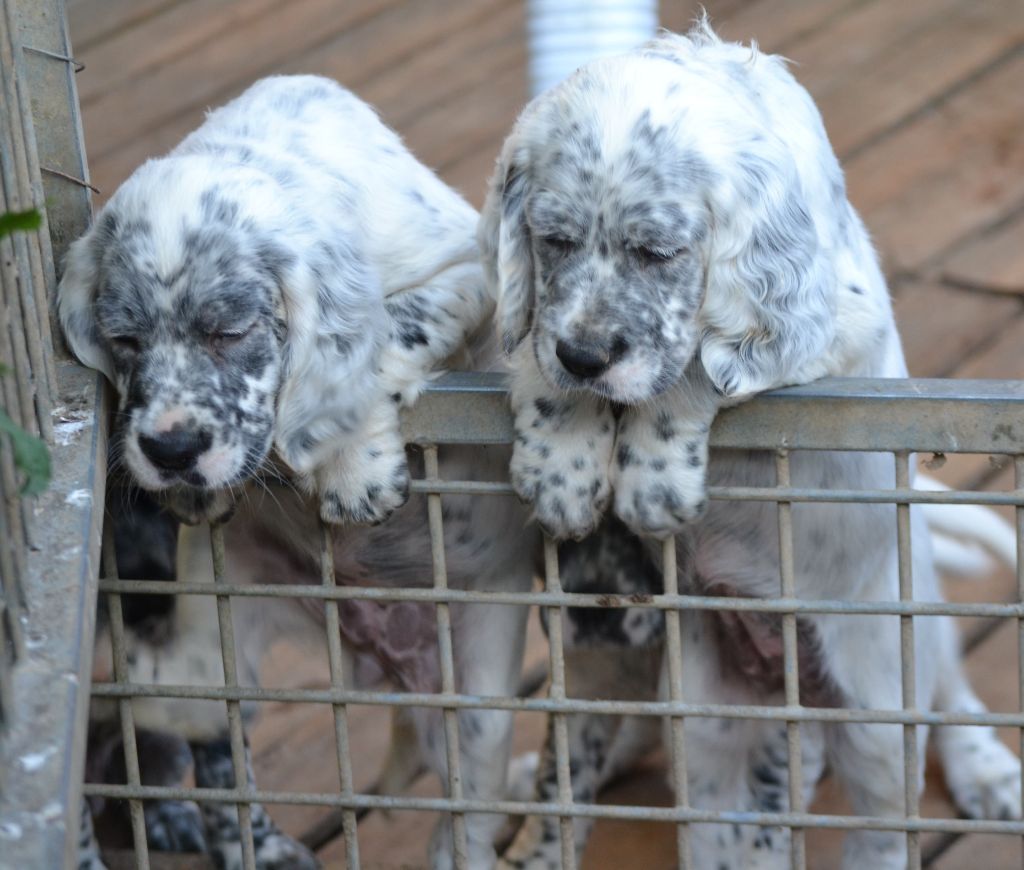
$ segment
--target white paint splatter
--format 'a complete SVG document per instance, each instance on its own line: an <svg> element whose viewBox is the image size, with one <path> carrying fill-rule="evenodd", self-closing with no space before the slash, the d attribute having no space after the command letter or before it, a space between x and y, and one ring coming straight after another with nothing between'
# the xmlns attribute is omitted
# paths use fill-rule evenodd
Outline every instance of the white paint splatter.
<svg viewBox="0 0 1024 870"><path fill-rule="evenodd" d="M6 839L13 840L21 838L23 831L20 825L13 821L4 821L0 823L0 836Z"/></svg>
<svg viewBox="0 0 1024 870"><path fill-rule="evenodd" d="M36 771L43 766L50 757L54 755L57 750L57 746L49 746L41 751L24 755L20 757L19 761L20 765L25 771L30 772Z"/></svg>
<svg viewBox="0 0 1024 870"><path fill-rule="evenodd" d="M65 503L77 507L81 507L89 505L92 499L92 493L85 489L79 489L71 492L65 497Z"/></svg>

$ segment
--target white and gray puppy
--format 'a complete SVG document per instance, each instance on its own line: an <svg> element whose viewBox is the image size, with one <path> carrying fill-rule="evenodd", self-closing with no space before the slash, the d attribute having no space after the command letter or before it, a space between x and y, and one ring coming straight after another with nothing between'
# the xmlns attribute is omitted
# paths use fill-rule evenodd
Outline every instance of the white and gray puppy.
<svg viewBox="0 0 1024 870"><path fill-rule="evenodd" d="M708 430L718 410L761 391L827 376L906 377L906 370L885 283L865 229L846 197L844 179L813 101L778 58L720 39L703 23L687 36L665 35L631 53L589 65L527 106L503 149L482 218L480 238L489 279L499 292L498 324L511 360L516 436L511 481L544 526L560 538L581 538L597 527L610 502L615 514L596 539L564 546L563 585L588 591L641 593L659 590L660 538L678 534L680 588L704 595L771 596L779 592L777 510L766 503L705 503L705 477L717 484L775 485L774 457L768 453L725 451L708 457ZM796 595L803 599L898 599L894 508L886 505L794 504ZM873 616L808 615L798 618L802 702L867 710L901 707L899 620ZM700 809L778 811L788 806L785 728L778 722L686 719L689 801ZM768 615L683 612L684 699L698 703L781 704L782 650L779 620ZM841 780L857 814L900 817L904 808L902 731L897 725L802 725L804 792L809 798L827 761ZM626 612L605 617L576 610L567 617L569 691L599 697L634 697L658 681L642 664L660 643L661 618ZM988 728L941 728L939 746L954 797L962 810L975 817L1020 817L1019 763ZM645 745L639 723L575 715L570 726L574 797L585 803ZM963 678L952 620L916 619L917 706L950 711L984 709ZM695 825L693 830L694 867L788 867L788 832L755 826ZM892 487L893 457L879 454L801 453L790 460L794 487ZM845 867L903 868L906 838L898 832L856 831L845 842ZM557 824L531 820L507 856L512 866L558 866ZM923 513L912 510L915 597L923 602L940 599ZM542 801L558 798L550 751L538 778ZM630 670L625 650L599 669L597 654L632 645L638 665ZM646 536L648 552L629 555L630 532ZM586 840L587 821L579 820L576 843Z"/></svg>
<svg viewBox="0 0 1024 870"><path fill-rule="evenodd" d="M398 408L414 399L425 380L468 341L483 365L494 356L473 336L494 312L477 254L475 210L417 161L367 105L328 79L300 76L265 79L217 112L167 156L144 165L116 192L85 236L71 247L58 307L68 340L80 360L105 372L117 387L125 466L141 487L159 493L185 521L233 519L224 527L230 583L320 583L320 516L330 521L390 522L369 528L341 523L332 535L337 584L421 586L432 584L431 547L423 498L408 499L408 457L398 427ZM440 691L433 607L353 601L340 605L348 686L387 678L405 689ZM457 495L443 501L448 577L453 588L526 590L531 582L525 512L505 498L477 505ZM516 687L524 638L525 607L452 606L457 689L472 694L512 695ZM222 683L216 610L210 597L181 599L171 640L160 646L129 636L132 682ZM223 705L149 698L133 702L138 726L174 731L192 740L199 785L233 786ZM261 656L277 636L323 638L324 614L320 604L245 598L233 602L240 680L257 683ZM460 711L462 783L467 798L500 798L505 783L511 715L500 711ZM312 859L254 810L259 867L306 867ZM213 582L208 530L203 526L181 531L177 576L191 582ZM445 451L441 473L461 479L486 479L508 465L507 450ZM240 857L234 807L207 806L205 836L223 866L237 867ZM409 714L426 764L443 775L447 758L440 710L418 709ZM498 817L470 815L466 821L471 866L490 867ZM454 863L446 819L433 843L433 864L441 869Z"/></svg>
<svg viewBox="0 0 1024 870"><path fill-rule="evenodd" d="M265 79L219 110L167 156L142 165L104 207L90 230L70 248L60 291L59 314L71 348L83 362L104 372L118 388L125 465L143 488L162 492L183 521L222 518L232 507L231 490L259 467L272 449L319 499L321 515L328 521L382 521L408 497L408 479L398 421L398 406L413 400L435 364L455 351L491 308L491 299L478 286L477 246L464 230L474 211L413 157L366 105L325 78L280 77Z"/></svg>

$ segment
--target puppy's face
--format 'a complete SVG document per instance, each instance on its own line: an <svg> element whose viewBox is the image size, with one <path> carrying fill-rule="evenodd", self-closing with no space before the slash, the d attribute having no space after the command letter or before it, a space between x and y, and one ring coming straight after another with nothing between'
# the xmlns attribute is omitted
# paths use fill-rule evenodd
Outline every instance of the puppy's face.
<svg viewBox="0 0 1024 870"><path fill-rule="evenodd" d="M211 191L205 198L205 213L195 226L155 227L146 220L125 221L112 211L99 226L98 294L95 303L96 328L110 355L118 388L124 463L145 489L160 490L180 487L216 491L240 483L261 465L270 450L282 358L284 323L269 250L256 250L250 237L239 230L237 211Z"/></svg>
<svg viewBox="0 0 1024 870"><path fill-rule="evenodd" d="M630 403L646 400L678 381L699 340L696 316L703 297L704 271L702 247L708 232L708 216L701 199L708 172L700 160L677 145L668 129L653 122L649 112L640 112L620 131L607 131L596 119L605 116L573 101L566 106L579 108L557 128L544 125L546 134L533 142L537 159L533 160L525 209L536 272L536 301L532 338L540 369L551 384L561 389L586 389L613 400Z"/></svg>

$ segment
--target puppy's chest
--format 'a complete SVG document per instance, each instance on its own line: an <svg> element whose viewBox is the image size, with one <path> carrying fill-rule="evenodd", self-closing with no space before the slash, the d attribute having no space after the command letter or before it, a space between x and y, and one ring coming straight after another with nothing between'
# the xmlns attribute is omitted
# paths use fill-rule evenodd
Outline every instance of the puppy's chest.
<svg viewBox="0 0 1024 870"><path fill-rule="evenodd" d="M705 637L717 651L722 679L742 684L759 696L777 695L785 689L785 667L783 618L781 614L742 610L708 611ZM820 639L813 623L798 616L796 622L796 647L800 702L807 706L834 706L837 702L835 688L827 671L821 654ZM701 577L695 580L695 594L731 598L752 598L737 593L735 589L723 583L705 584Z"/></svg>

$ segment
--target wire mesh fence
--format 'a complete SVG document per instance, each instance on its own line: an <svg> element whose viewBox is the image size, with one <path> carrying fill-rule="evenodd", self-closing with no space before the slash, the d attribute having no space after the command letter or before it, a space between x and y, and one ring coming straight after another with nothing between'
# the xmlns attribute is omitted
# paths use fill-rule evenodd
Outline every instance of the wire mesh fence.
<svg viewBox="0 0 1024 870"><path fill-rule="evenodd" d="M773 452L775 459L775 486L712 486L709 498L728 501L759 501L777 504L780 576L777 596L758 598L686 594L678 585L676 543L662 543L662 592L643 596L570 592L561 587L557 545L544 541L542 587L525 593L448 588L442 503L447 494L464 493L483 499L511 497L511 486L503 482L442 479L437 454L448 445L510 444L513 435L500 376L451 375L432 386L404 422L407 440L423 449L425 476L413 482L413 491L426 496L434 583L416 589L337 585L329 527L320 525L320 584L233 584L227 580L223 529L211 530L214 584L192 582L186 575L174 583L118 578L109 558L99 587L110 603L114 681L92 685L93 697L117 700L126 756L127 783L120 785L86 784L85 794L130 801L137 867L149 866L142 802L161 798L236 804L241 824L244 866L255 867L248 808L252 803L322 805L341 810L347 867L360 866L357 813L371 809L451 813L455 866L467 866L465 815L471 813L550 816L559 820L563 868L576 866L573 819L598 818L661 822L677 826L678 865L692 868L691 827L696 823L779 826L791 830L791 867L809 866L805 832L816 828L906 832L908 867L927 865L921 841L923 833L1024 835L1024 822L1016 819L929 818L920 813L917 770L923 749L918 725L1010 726L1024 734L1024 713L922 710L915 695L915 626L920 617L953 616L1016 620L1024 657L1024 573L1017 561L1017 601L963 603L915 600L911 553L911 504L997 504L1015 508L1018 553L1024 536L1024 433L1018 433L1024 386L1017 382L832 380L768 394L721 415L712 432L712 447ZM794 574L793 505L838 502L894 505L900 594L890 601L798 598ZM869 615L899 619L902 705L893 709L821 707L801 703L797 618L805 614ZM801 787L802 723L885 723L903 728L903 759L904 804L901 816L834 815L810 812ZM566 608L653 608L666 614L667 696L652 701L573 697L567 684L562 614ZM773 614L781 619L784 682L781 705L704 703L685 697L680 619L687 610ZM657 807L574 802L566 717L580 713L653 717L668 720L674 806ZM788 807L776 812L703 809L692 804L687 785L686 720L707 719L772 721L784 724L789 770ZM120 596L132 593L215 596L224 676L219 686L147 684L128 681ZM453 662L452 605L489 604L539 607L547 611L549 686L546 698L481 696L457 691ZM436 609L440 692L360 691L346 684L338 605L348 600L427 603ZM552 717L557 783L557 801L480 800L462 794L458 711L482 709L543 713ZM171 698L219 701L226 707L236 789L207 789L141 785L132 716L134 698ZM448 758L445 798L359 793L354 786L348 713L360 705L393 708L432 708L442 710ZM232 601L249 597L309 599L325 605L330 685L312 689L255 687L239 683L233 636ZM240 706L246 702L330 705L339 779L335 791L263 790L248 783ZM1012 457L1016 474L1012 488L1002 491L929 491L911 486L912 451L994 454ZM885 451L893 456L893 488L838 489L795 486L791 481L791 456L798 450Z"/></svg>

